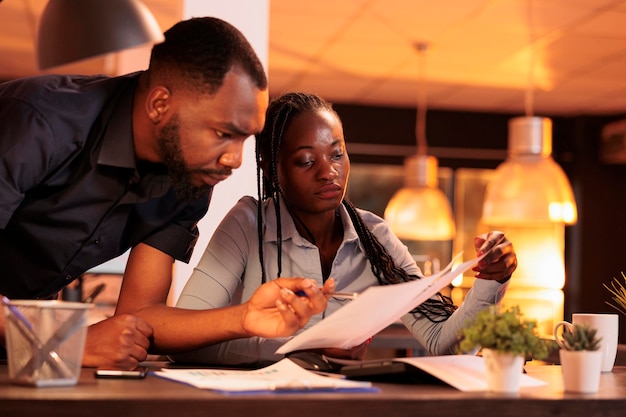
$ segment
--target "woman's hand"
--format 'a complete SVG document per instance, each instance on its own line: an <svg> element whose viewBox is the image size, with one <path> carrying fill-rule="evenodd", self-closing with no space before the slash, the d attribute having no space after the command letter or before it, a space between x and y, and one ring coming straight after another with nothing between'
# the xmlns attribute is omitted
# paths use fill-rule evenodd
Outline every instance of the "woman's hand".
<svg viewBox="0 0 626 417"><path fill-rule="evenodd" d="M478 236L474 238L474 245L478 256L490 251L472 270L476 272L475 278L491 280L495 280L499 282L504 282L508 280L517 267L517 258L512 244L501 231L493 231Z"/></svg>

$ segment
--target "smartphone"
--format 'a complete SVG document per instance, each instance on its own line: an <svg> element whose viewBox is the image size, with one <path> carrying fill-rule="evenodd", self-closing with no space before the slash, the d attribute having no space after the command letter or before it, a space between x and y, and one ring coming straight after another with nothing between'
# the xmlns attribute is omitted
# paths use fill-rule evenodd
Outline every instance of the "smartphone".
<svg viewBox="0 0 626 417"><path fill-rule="evenodd" d="M137 369L131 370L125 370L103 369L97 369L95 372L95 376L98 378L107 378L130 379L142 379L147 375L148 369L147 367L138 367Z"/></svg>

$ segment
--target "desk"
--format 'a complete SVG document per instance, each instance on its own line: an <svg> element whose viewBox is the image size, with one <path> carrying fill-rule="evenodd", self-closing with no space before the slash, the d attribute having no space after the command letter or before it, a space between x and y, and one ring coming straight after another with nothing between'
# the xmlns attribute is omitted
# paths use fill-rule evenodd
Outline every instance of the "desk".
<svg viewBox="0 0 626 417"><path fill-rule="evenodd" d="M602 374L599 393L580 395L563 393L559 365L527 366L528 374L549 382L548 386L537 388L523 388L519 394L511 396L484 392L465 393L444 385L421 385L377 384L382 390L378 393L332 394L327 393L309 394L241 395L225 396L149 375L145 380L116 380L94 379L93 369L83 369L79 383L73 387L37 388L12 385L7 382L7 368L4 363L0 368L0 416L7 417L35 416L56 417L88 416L93 417L186 417L213 416L225 417L260 416L283 417L357 416L390 417L416 416L441 417L451 416L544 417L565 416L570 417L623 416L626 409L626 367L616 367L612 373Z"/></svg>

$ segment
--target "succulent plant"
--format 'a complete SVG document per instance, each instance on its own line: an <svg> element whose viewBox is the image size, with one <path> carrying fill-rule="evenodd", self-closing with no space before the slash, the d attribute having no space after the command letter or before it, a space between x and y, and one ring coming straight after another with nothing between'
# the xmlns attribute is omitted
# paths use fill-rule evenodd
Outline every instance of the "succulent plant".
<svg viewBox="0 0 626 417"><path fill-rule="evenodd" d="M570 329L568 326L564 327L562 335L562 344L564 349L572 351L580 351L584 350L591 351L599 350L601 338L596 337L597 330L595 328L591 328L587 323L583 324L573 324Z"/></svg>

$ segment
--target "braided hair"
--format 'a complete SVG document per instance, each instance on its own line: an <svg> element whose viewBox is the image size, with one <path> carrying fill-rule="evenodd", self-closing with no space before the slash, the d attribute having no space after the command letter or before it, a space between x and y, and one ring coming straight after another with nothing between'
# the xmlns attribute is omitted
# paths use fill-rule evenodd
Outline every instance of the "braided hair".
<svg viewBox="0 0 626 417"><path fill-rule="evenodd" d="M276 214L278 255L278 277L281 273L282 261L282 238L280 210L280 198L284 198L278 179L278 157L283 136L291 121L297 116L306 112L327 111L337 114L330 103L313 94L295 92L283 95L272 101L269 106L264 128L256 137L257 187L259 202L257 206L259 250L262 274L262 282L266 281L263 252L262 201L271 198ZM371 232L354 205L345 197L342 202L352 222L364 249L372 271L380 285L387 285L419 279L418 275L410 275L403 269L396 266L388 251ZM430 299L411 311L413 313L420 313L433 322L445 321L456 309L451 300L439 293L436 297ZM266 169L262 175L262 165Z"/></svg>

